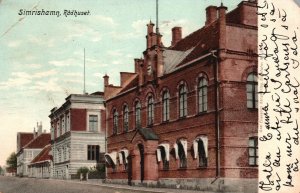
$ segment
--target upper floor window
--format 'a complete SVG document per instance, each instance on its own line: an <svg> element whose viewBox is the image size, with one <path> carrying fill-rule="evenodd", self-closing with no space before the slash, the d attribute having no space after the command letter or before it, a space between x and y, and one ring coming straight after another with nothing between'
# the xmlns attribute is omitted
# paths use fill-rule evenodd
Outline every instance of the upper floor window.
<svg viewBox="0 0 300 193"><path fill-rule="evenodd" d="M66 132L69 131L70 131L70 115L68 114L67 113L66 118L65 124Z"/></svg>
<svg viewBox="0 0 300 193"><path fill-rule="evenodd" d="M258 138L256 137L250 137L249 140L248 155L249 153L249 165L252 166L258 166Z"/></svg>
<svg viewBox="0 0 300 193"><path fill-rule="evenodd" d="M179 116L181 117L185 117L187 114L187 90L185 85L181 85L179 88Z"/></svg>
<svg viewBox="0 0 300 193"><path fill-rule="evenodd" d="M148 125L152 125L153 124L154 112L154 106L153 97L151 96L148 98L147 111Z"/></svg>
<svg viewBox="0 0 300 193"><path fill-rule="evenodd" d="M113 111L113 134L117 134L118 130L118 113L116 109Z"/></svg>
<svg viewBox="0 0 300 193"><path fill-rule="evenodd" d="M98 116L96 115L89 115L89 131L96 132L98 131Z"/></svg>
<svg viewBox="0 0 300 193"><path fill-rule="evenodd" d="M199 112L206 112L207 110L207 80L203 77L201 77L198 83L198 108Z"/></svg>
<svg viewBox="0 0 300 193"><path fill-rule="evenodd" d="M141 105L139 101L137 103L136 101L135 108L135 124L137 129L141 127Z"/></svg>
<svg viewBox="0 0 300 193"><path fill-rule="evenodd" d="M87 152L87 160L95 160L99 161L99 152L100 148L99 145L88 145Z"/></svg>
<svg viewBox="0 0 300 193"><path fill-rule="evenodd" d="M168 121L169 119L169 100L170 96L168 91L164 91L163 94L162 102L163 104L163 121Z"/></svg>
<svg viewBox="0 0 300 193"><path fill-rule="evenodd" d="M247 83L246 87L247 93L247 108L258 108L258 95L257 88L258 84L257 81L257 77L255 73L250 73L247 78Z"/></svg>
<svg viewBox="0 0 300 193"><path fill-rule="evenodd" d="M123 109L123 126L124 132L127 132L129 127L129 110L127 105L125 105Z"/></svg>
<svg viewBox="0 0 300 193"><path fill-rule="evenodd" d="M56 132L58 138L60 135L60 128L59 119L57 122L56 130L57 134Z"/></svg>

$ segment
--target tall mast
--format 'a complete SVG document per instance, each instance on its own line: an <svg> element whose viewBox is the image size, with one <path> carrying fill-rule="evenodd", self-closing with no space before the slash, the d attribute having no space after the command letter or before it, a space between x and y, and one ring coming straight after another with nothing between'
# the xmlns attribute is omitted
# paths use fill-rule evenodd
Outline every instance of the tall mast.
<svg viewBox="0 0 300 193"><path fill-rule="evenodd" d="M83 94L87 93L86 92L85 83L85 47L84 49L84 66L83 79L84 77L83 83L84 89L83 90Z"/></svg>

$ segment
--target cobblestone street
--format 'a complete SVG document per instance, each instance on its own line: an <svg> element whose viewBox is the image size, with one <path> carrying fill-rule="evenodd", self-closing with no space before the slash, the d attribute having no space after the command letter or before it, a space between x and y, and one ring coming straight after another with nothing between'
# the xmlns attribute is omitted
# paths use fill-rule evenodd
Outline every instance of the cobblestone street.
<svg viewBox="0 0 300 193"><path fill-rule="evenodd" d="M190 193L195 193L196 191L165 189L152 188L136 187L132 187L124 185L101 184L100 182L94 181L83 182L75 181L69 181L46 179L24 178L12 177L8 177L0 176L0 193L139 193L154 192L161 193L165 192L172 193L177 193L181 192ZM209 192L200 192L203 193L211 193Z"/></svg>

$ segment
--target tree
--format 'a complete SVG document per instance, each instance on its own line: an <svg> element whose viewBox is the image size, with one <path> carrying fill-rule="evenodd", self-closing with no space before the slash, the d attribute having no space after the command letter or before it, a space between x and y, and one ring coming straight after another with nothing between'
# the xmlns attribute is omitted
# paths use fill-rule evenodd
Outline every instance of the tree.
<svg viewBox="0 0 300 193"><path fill-rule="evenodd" d="M18 169L17 168L17 157L14 151L12 154L11 152L11 155L7 158L6 162L7 166L7 169L14 170Z"/></svg>
<svg viewBox="0 0 300 193"><path fill-rule="evenodd" d="M3 169L0 165L0 175L2 175L3 171Z"/></svg>

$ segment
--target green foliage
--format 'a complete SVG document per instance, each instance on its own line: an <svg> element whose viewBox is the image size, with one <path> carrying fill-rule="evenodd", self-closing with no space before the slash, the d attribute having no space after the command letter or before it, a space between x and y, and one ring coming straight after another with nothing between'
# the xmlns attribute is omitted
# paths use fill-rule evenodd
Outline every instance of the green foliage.
<svg viewBox="0 0 300 193"><path fill-rule="evenodd" d="M90 170L86 167L81 167L77 170L77 174L80 175L82 173L84 175L86 175L89 171Z"/></svg>
<svg viewBox="0 0 300 193"><path fill-rule="evenodd" d="M6 161L7 167L9 169L17 169L17 157L14 151L13 153L11 153L9 157L8 157Z"/></svg>

